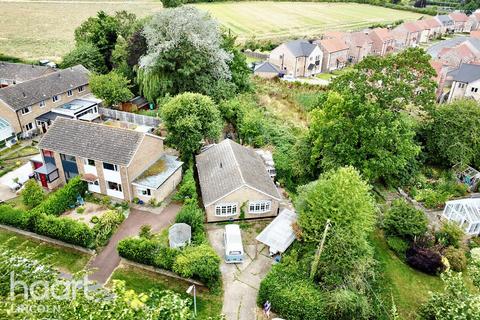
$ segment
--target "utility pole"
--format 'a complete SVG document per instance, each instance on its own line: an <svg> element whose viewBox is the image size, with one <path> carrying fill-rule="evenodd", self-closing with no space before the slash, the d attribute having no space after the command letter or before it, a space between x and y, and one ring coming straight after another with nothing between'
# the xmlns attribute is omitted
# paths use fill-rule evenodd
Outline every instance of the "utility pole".
<svg viewBox="0 0 480 320"><path fill-rule="evenodd" d="M327 233L330 227L330 219L327 219L322 239L318 247L313 261L311 266L310 275L310 279L313 281L318 268L319 263L321 254L323 250L324 243L326 239Z"/></svg>

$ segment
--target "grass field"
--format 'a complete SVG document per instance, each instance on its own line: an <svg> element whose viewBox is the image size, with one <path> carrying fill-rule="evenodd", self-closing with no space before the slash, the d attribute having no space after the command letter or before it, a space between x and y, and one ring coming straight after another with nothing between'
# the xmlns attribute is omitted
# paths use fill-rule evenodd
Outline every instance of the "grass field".
<svg viewBox="0 0 480 320"><path fill-rule="evenodd" d="M223 3L214 3L196 4L198 8L208 11L226 27L238 34L240 40L254 36L258 39L310 36L315 36L326 30L355 30L377 23L390 22L400 19L410 20L420 18L420 14L367 5L343 3L281 2L225 2ZM89 0L0 0L2 27L0 31L0 52L26 59L48 58L59 61L64 54L73 47L73 32L80 23L100 10L111 13L122 9L135 13L141 18L163 9L159 0L103 0L99 1Z"/></svg>
<svg viewBox="0 0 480 320"><path fill-rule="evenodd" d="M0 243L6 244L9 249L15 250L20 253L25 251L34 252L34 257L37 259L46 261L56 267L60 270L65 272L74 273L84 269L90 258L89 255L79 253L75 251L66 249L56 246L37 241L31 239L17 234L2 230L0 230Z"/></svg>
<svg viewBox="0 0 480 320"><path fill-rule="evenodd" d="M184 298L191 298L191 296L185 293L189 285L188 283L164 276L152 273L133 267L123 267L116 269L111 278L111 280L120 280L125 281L127 288L134 290L138 293L148 293L151 289L164 290L171 290L179 294ZM221 294L214 294L203 288L197 288L197 305L198 317L195 319L207 319L221 313L222 305L222 298Z"/></svg>

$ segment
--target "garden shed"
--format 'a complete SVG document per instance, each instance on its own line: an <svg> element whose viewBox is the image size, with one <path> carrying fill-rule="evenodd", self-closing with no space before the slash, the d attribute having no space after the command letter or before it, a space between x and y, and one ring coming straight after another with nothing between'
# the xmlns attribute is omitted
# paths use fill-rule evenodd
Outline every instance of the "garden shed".
<svg viewBox="0 0 480 320"><path fill-rule="evenodd" d="M168 233L169 243L171 248L179 248L184 246L190 243L191 239L191 229L190 225L183 223L176 223L169 228L169 235Z"/></svg>
<svg viewBox="0 0 480 320"><path fill-rule="evenodd" d="M480 198L469 198L467 199L463 199L448 201L446 203L442 216L448 220L456 223L464 230L466 234L471 235L476 235L480 234Z"/></svg>
<svg viewBox="0 0 480 320"><path fill-rule="evenodd" d="M256 238L257 241L263 243L269 247L270 254L282 253L292 244L295 239L295 234L292 225L297 219L297 216L295 212L285 208L280 213Z"/></svg>

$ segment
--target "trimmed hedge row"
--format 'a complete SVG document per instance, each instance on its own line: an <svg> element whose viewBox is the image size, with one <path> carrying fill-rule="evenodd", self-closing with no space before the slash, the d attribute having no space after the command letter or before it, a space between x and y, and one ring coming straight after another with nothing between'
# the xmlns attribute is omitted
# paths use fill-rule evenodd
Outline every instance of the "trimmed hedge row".
<svg viewBox="0 0 480 320"><path fill-rule="evenodd" d="M28 212L10 207L9 205L2 205L0 208L0 224L7 225L53 238L68 243L88 248L94 248L95 233L84 223L69 219L46 215L46 214L29 211Z"/></svg>
<svg viewBox="0 0 480 320"><path fill-rule="evenodd" d="M79 195L83 197L87 189L86 183L79 178L81 177L75 177L68 182L64 187L58 190L51 194L48 198L35 208L31 210L34 213L41 213L49 215L54 215L58 216L70 208L70 206L75 204Z"/></svg>
<svg viewBox="0 0 480 320"><path fill-rule="evenodd" d="M220 259L214 250L209 245L205 244L197 246L188 246L183 249L173 249L164 246L154 239L138 238L129 238L121 241L117 247L120 256L135 262L156 267L175 272L184 277L189 277L197 279L201 281L210 287L216 286L220 278Z"/></svg>

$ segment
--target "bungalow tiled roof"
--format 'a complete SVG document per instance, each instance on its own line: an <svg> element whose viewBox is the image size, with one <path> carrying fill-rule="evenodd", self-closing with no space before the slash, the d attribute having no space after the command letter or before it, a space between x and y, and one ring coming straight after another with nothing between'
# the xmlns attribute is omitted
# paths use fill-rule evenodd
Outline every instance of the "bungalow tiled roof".
<svg viewBox="0 0 480 320"><path fill-rule="evenodd" d="M349 33L348 37L350 38L350 42L355 46L365 46L373 43L373 42L369 36L363 32L359 31L361 32L355 32Z"/></svg>
<svg viewBox="0 0 480 320"><path fill-rule="evenodd" d="M3 79L14 80L18 83L24 82L30 80L43 76L43 75L55 72L56 70L52 68L44 66L34 65L18 63L13 63L2 61L0 61L0 80Z"/></svg>
<svg viewBox="0 0 480 320"><path fill-rule="evenodd" d="M35 79L13 85L0 89L0 100L4 101L10 108L16 111L39 102L50 98L55 95L60 94L83 85L87 85L89 81L89 71L81 65L72 67L52 73L44 75Z"/></svg>
<svg viewBox="0 0 480 320"><path fill-rule="evenodd" d="M129 164L139 147L141 142L146 134L128 129L112 127L107 125L58 117L53 123L38 144L39 149L45 149L64 154L81 157L103 162L125 166Z"/></svg>
<svg viewBox="0 0 480 320"><path fill-rule="evenodd" d="M222 198L228 194L242 187L249 187L263 193L276 199L281 199L278 191L269 175L261 158L253 149L245 147L229 139L227 139L209 148L196 156L197 167L203 202L207 206Z"/></svg>
<svg viewBox="0 0 480 320"><path fill-rule="evenodd" d="M324 33L322 38L325 39L343 39L346 35L346 33L345 32L337 31L328 31Z"/></svg>
<svg viewBox="0 0 480 320"><path fill-rule="evenodd" d="M319 41L321 47L323 47L327 52L331 53L349 49L349 48L345 43L344 41L337 39L324 39Z"/></svg>

